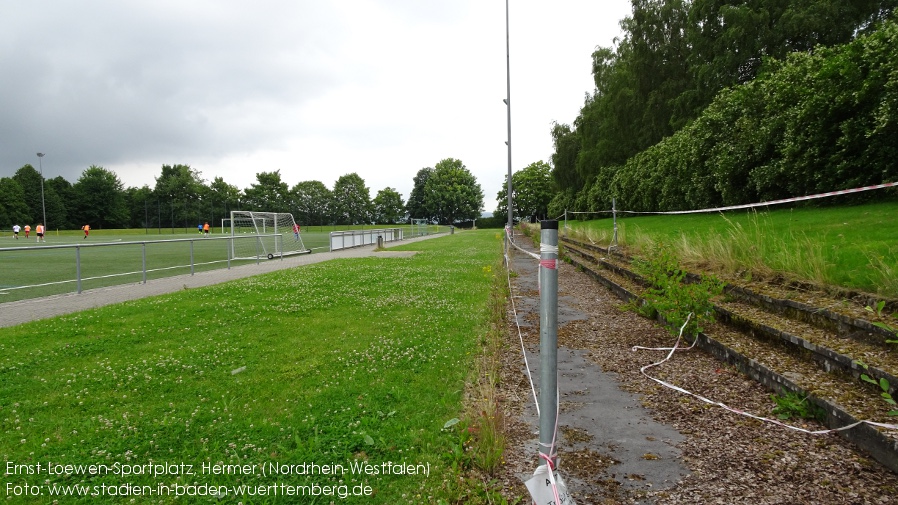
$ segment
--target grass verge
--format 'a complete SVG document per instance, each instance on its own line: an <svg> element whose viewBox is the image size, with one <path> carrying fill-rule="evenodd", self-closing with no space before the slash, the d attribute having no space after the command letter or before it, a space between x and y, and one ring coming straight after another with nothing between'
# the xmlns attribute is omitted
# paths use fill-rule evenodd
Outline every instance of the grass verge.
<svg viewBox="0 0 898 505"><path fill-rule="evenodd" d="M502 243L494 232L467 232L403 246L420 252L414 257L337 260L204 288L112 306L4 329L0 352L0 452L6 465L2 491L10 503L116 503L133 499L140 503L212 503L211 492L235 503L332 503L446 503L490 501L489 485L471 481L465 474L475 464L488 469L501 451L498 437L482 443L491 406L485 403L463 413L465 387L494 329L498 300L495 271ZM53 498L51 491L90 495ZM460 417L466 421L447 427L447 420Z"/></svg>

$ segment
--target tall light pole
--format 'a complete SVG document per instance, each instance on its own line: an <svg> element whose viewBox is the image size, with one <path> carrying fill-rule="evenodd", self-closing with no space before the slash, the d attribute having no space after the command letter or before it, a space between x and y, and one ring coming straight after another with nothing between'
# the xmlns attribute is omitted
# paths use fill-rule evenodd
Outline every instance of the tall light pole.
<svg viewBox="0 0 898 505"><path fill-rule="evenodd" d="M508 139L506 143L508 148L507 201L508 220L507 225L510 233L512 233L513 227L512 187L512 167L511 122L510 85L510 53L509 30L509 14L508 0L506 0L506 40L507 80L507 97L504 101L507 107L507 117Z"/></svg>
<svg viewBox="0 0 898 505"><path fill-rule="evenodd" d="M45 154L39 152L35 154L39 157L39 166L41 181L41 192L42 204L43 222L44 232L46 235L48 229L47 225L45 205L44 192L44 188L42 170L42 158Z"/></svg>

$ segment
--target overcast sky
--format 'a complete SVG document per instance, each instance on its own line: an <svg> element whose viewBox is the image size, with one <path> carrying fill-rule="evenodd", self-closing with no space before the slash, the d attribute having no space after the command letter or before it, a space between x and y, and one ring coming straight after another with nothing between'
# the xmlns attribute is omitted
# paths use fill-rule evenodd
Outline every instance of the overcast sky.
<svg viewBox="0 0 898 505"><path fill-rule="evenodd" d="M208 182L217 176L242 189L255 182L255 173L279 170L286 184L318 179L331 189L339 176L355 172L365 180L372 198L383 188L393 187L407 200L417 172L446 158L459 158L476 177L485 193L485 211L493 211L508 168L507 147L505 2L500 0L133 0L87 0L73 1L3 0L0 10L0 177L12 176L23 164L39 166L36 152L46 153L41 165L46 179L62 175L73 184L91 164L114 171L126 186L154 185L163 164L188 164ZM596 46L610 46L621 33L618 22L630 13L630 0L510 0L512 167L514 171L540 160L548 162L553 149L549 132L553 122L572 123L593 86L590 56Z"/></svg>

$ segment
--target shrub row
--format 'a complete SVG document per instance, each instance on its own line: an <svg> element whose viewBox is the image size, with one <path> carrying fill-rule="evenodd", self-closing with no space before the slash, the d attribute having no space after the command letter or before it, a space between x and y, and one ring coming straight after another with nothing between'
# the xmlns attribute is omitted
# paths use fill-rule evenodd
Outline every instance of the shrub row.
<svg viewBox="0 0 898 505"><path fill-rule="evenodd" d="M550 207L550 214L559 215L566 209L586 211L611 208L612 197L617 199L617 208L636 211L686 210L757 202L882 183L898 180L898 43L898 24L889 21L876 31L839 47L819 48L810 53L794 53L784 60L765 62L763 73L751 82L722 91L700 117L670 137L629 159L624 165L606 166L578 192L558 193Z"/></svg>

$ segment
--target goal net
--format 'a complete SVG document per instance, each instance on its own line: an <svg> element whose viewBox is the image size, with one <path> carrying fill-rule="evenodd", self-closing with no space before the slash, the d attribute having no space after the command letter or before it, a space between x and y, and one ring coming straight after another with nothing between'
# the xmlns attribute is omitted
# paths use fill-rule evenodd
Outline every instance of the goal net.
<svg viewBox="0 0 898 505"><path fill-rule="evenodd" d="M230 228L233 239L231 243L233 259L255 259L261 257L271 258L293 254L312 253L304 245L300 231L291 213L256 212L252 211L231 211Z"/></svg>
<svg viewBox="0 0 898 505"><path fill-rule="evenodd" d="M427 219L412 219L411 233L413 237L422 236L428 235L428 224L429 224Z"/></svg>

